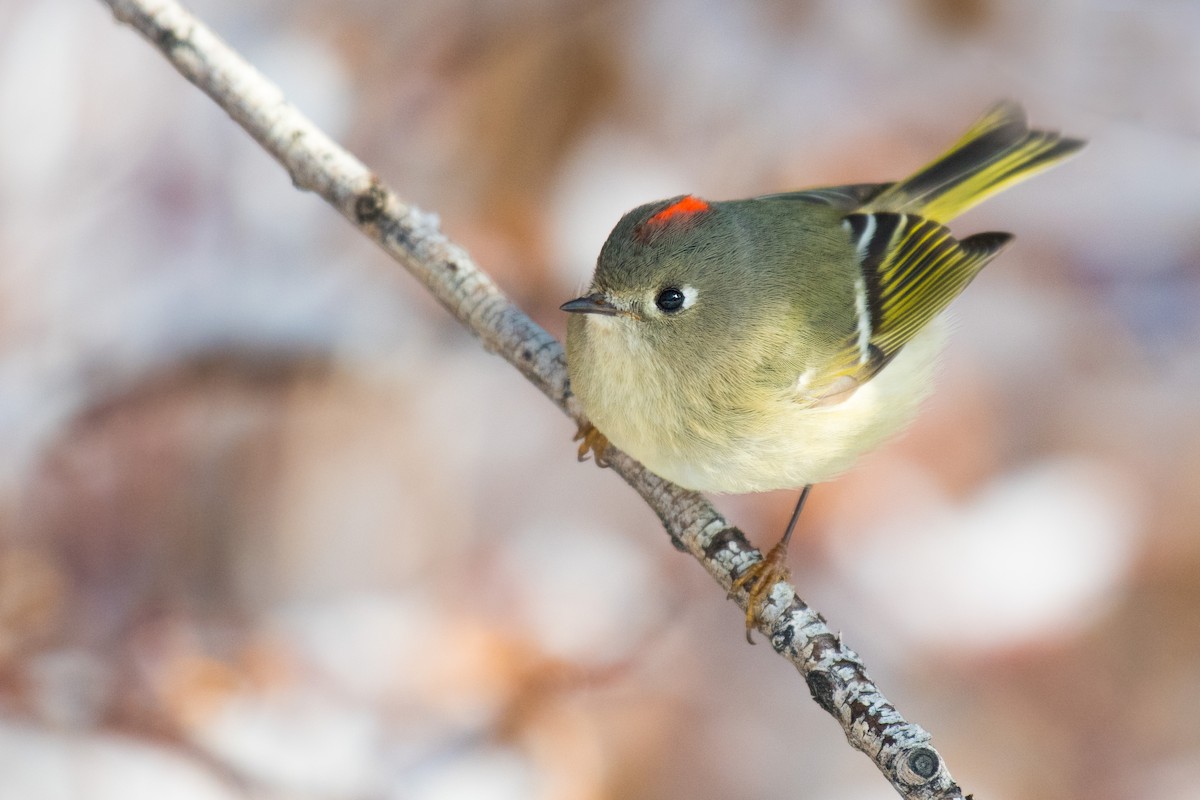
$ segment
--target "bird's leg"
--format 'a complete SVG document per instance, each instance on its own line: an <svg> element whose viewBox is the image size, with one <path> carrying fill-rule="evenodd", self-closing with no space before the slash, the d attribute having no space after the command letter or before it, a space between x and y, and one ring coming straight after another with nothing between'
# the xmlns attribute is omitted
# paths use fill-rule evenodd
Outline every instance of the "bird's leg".
<svg viewBox="0 0 1200 800"><path fill-rule="evenodd" d="M746 620L746 636L749 643L754 644L751 633L758 616L758 609L776 583L790 579L790 571L786 562L789 542L812 486L808 484L802 490L784 534L780 540L766 555L763 559L749 566L733 583L729 593L731 597L746 586L751 585L747 601Z"/></svg>
<svg viewBox="0 0 1200 800"><path fill-rule="evenodd" d="M573 441L580 441L577 453L577 457L580 462L588 460L589 455L594 456L595 463L602 468L608 467L609 463L604 455L609 445L607 438L589 422L581 423Z"/></svg>

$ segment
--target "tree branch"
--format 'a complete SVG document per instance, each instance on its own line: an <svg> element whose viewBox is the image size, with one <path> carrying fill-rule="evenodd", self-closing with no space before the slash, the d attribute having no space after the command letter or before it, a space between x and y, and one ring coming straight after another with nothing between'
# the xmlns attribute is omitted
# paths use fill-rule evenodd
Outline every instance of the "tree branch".
<svg viewBox="0 0 1200 800"><path fill-rule="evenodd" d="M571 418L580 422L583 416L568 386L564 352L557 341L512 304L463 249L441 234L436 217L403 202L359 161L335 143L285 100L281 91L173 0L104 0L119 21L131 25L160 50L182 75L207 94L284 166L297 187L317 193L404 266L491 351L505 358ZM925 730L903 718L867 676L863 662L827 625L822 616L802 602L791 585L780 581L774 588L757 625L776 651L791 662L804 677L814 700L840 723L851 745L868 755L903 797L922 800L963 798ZM684 490L653 475L626 455L610 450L611 468L629 483L657 513L676 546L694 556L726 592L735 576L762 556L698 494ZM747 600L744 590L734 598L744 611Z"/></svg>

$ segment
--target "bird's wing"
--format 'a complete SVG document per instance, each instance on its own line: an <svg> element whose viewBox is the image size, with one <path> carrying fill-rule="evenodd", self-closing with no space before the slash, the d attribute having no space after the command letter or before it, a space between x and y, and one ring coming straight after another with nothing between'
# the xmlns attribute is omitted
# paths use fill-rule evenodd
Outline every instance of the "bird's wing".
<svg viewBox="0 0 1200 800"><path fill-rule="evenodd" d="M806 395L816 403L838 403L884 368L902 347L951 302L986 264L1005 246L1012 236L1005 233L981 233L959 241L941 224L915 215L886 212L848 214L843 222L854 249L859 272L853 285L855 330L828 366L808 381Z"/></svg>

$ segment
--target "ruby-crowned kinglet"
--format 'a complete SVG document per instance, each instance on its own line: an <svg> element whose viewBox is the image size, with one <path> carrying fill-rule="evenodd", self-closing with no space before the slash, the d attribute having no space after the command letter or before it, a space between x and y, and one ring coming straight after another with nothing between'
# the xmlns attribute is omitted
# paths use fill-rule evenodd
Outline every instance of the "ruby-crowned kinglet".
<svg viewBox="0 0 1200 800"><path fill-rule="evenodd" d="M982 118L943 156L900 183L846 185L716 203L688 195L642 205L626 214L607 237L588 293L561 306L570 313L566 351L572 388L599 436L586 440L601 456L604 438L658 474L688 489L726 494L806 486L834 477L908 423L931 388L935 359L944 342L940 313L1012 238L1006 233L983 233L956 240L943 224L994 193L1073 154L1084 142L1028 128L1021 107L1003 102ZM785 546L801 504L783 540L753 574L744 574L735 587L754 577L748 624L757 602L784 573Z"/></svg>

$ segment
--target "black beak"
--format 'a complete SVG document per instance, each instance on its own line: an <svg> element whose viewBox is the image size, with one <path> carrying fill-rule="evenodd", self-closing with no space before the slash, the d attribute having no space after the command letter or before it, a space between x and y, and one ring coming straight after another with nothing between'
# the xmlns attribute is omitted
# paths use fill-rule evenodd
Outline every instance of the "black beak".
<svg viewBox="0 0 1200 800"><path fill-rule="evenodd" d="M589 313L607 315L616 315L621 312L608 301L602 293L595 293L569 301L560 306L561 310L572 313Z"/></svg>

